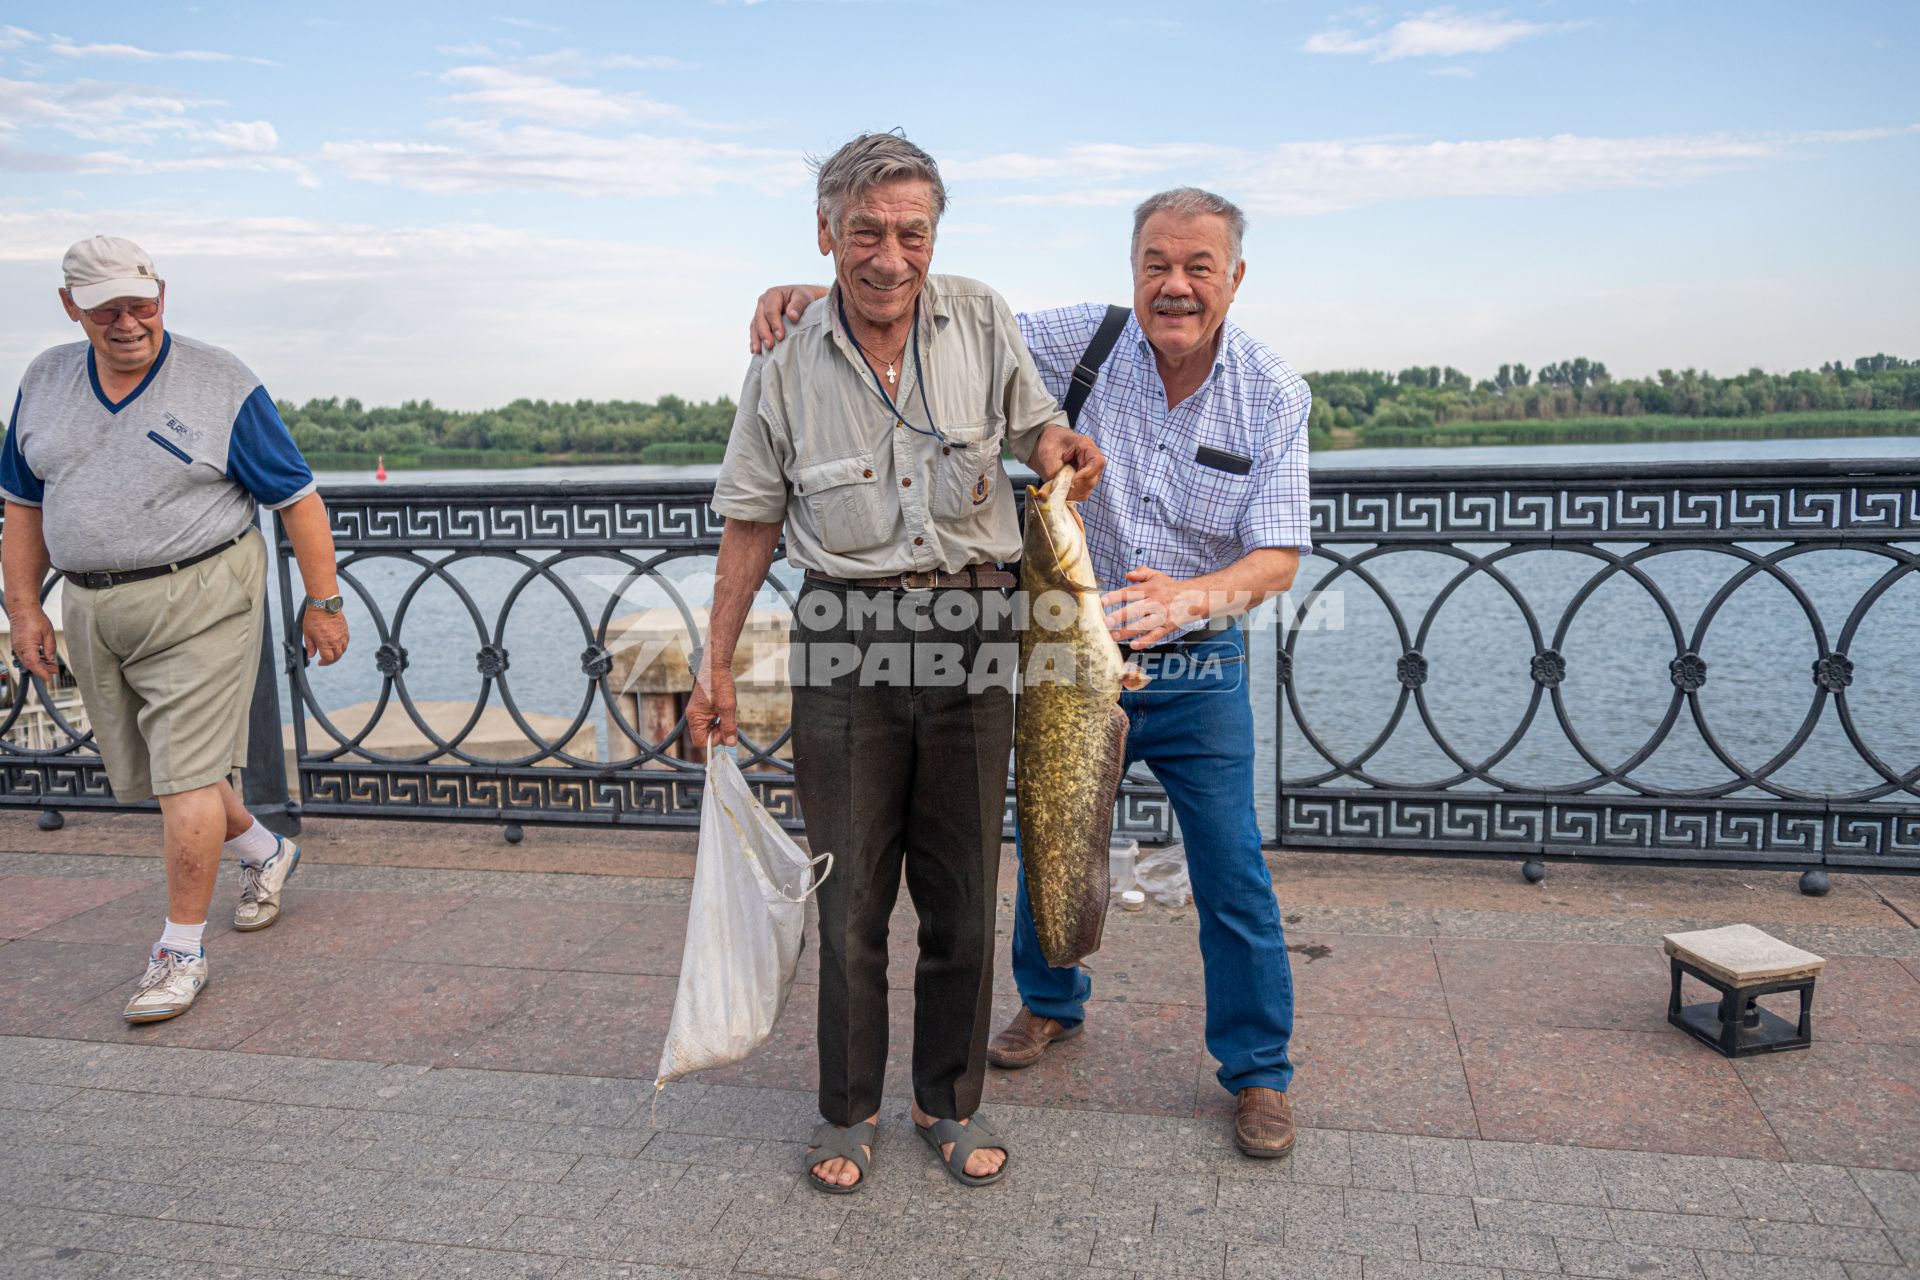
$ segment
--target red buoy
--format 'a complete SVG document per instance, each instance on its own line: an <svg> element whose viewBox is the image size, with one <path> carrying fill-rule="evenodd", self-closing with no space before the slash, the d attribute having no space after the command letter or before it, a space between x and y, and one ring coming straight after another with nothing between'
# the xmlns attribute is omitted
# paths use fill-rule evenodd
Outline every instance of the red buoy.
<svg viewBox="0 0 1920 1280"><path fill-rule="evenodd" d="M383 455L377 456L377 465L375 475L376 481L383 482L387 479L387 471L384 465L384 460Z"/></svg>

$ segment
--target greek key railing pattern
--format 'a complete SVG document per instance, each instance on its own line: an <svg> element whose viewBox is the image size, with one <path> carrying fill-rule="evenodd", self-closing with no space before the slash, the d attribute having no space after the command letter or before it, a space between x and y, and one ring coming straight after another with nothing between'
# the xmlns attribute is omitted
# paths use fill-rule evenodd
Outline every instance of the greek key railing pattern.
<svg viewBox="0 0 1920 1280"><path fill-rule="evenodd" d="M1638 467L1630 478L1592 468L1544 475L1533 467L1478 473L1333 472L1316 476L1313 590L1285 611L1277 647L1276 827L1286 847L1848 865L1920 869L1920 728L1909 735L1898 758L1868 742L1856 722L1854 641L1871 610L1920 571L1920 463L1836 463ZM1802 667L1806 700L1784 745L1763 761L1744 760L1726 744L1702 693L1714 675L1704 654L1729 598L1755 580L1783 588L1811 639ZM1657 729L1622 760L1591 746L1566 699L1568 633L1608 583L1629 583L1658 609L1666 637L1666 682L1633 694L1660 715ZM1434 688L1428 641L1462 587L1478 578L1493 583L1515 607L1528 635L1526 706L1508 738L1492 752L1471 751L1456 742ZM1362 746L1334 747L1324 731L1341 709L1302 705L1301 678L1340 647L1337 634L1303 646L1316 603L1335 590L1360 593L1383 604L1399 651L1375 678L1400 686L1384 727ZM1820 791L1785 781L1831 704L1854 763L1872 776L1863 785ZM1817 606L1801 573L1803 556L1839 548L1877 563L1835 627ZM1558 615L1545 613L1516 581L1514 557L1542 552L1580 563ZM1647 766L1683 727L1697 734L1721 776L1685 789L1653 779ZM1662 586L1658 560L1682 553L1708 556L1725 569L1704 605L1691 613ZM1518 750L1539 729L1558 730L1582 764L1549 785L1515 776L1535 760ZM1440 585L1420 607L1402 603L1389 581L1396 557L1443 557ZM1380 765L1393 747L1425 733L1448 763L1433 776L1409 777ZM1899 621L1902 633L1920 626L1916 616Z"/></svg>
<svg viewBox="0 0 1920 1280"><path fill-rule="evenodd" d="M374 711L362 726L340 725L326 712L299 651L287 648L285 667L293 702L300 802L306 814L696 826L705 770L683 724L639 723L637 702L623 697L620 609L645 596L678 617L676 645L662 660L686 663L705 641L698 613L708 603L706 579L690 589L688 572L711 566L724 524L707 507L712 485L704 481L637 485L357 486L327 491L343 589L363 604L375 632L357 635L348 660L370 661L381 676ZM550 635L577 636L581 648L577 706L557 733L521 711L505 623L536 581L558 593L563 605L546 623ZM411 649L471 642L481 686L471 719L452 735L437 730L419 708L407 677ZM758 740L743 725L739 764L768 810L789 828L801 826L786 748L791 730L784 723ZM1116 811L1116 829L1148 840L1166 840L1172 821L1164 793L1150 778L1128 779ZM474 629L460 638L407 631L408 614L421 588L435 581L453 589ZM529 749L507 760L486 758L469 740L486 706L504 707ZM404 759L371 749L364 739L392 703L418 728L430 745ZM516 575L491 614L467 584L481 565ZM597 719L606 727L607 759L585 758L568 745ZM791 612L799 574L780 559L768 579ZM585 561L602 567L590 599L568 569ZM281 607L284 634L297 634L297 609L284 576ZM381 568L401 574L376 591L368 577ZM1010 788L1004 829L1014 830Z"/></svg>
<svg viewBox="0 0 1920 1280"><path fill-rule="evenodd" d="M1318 471L1314 485L1314 589L1289 603L1274 643L1274 833L1283 847L1920 868L1920 759L1876 749L1855 724L1853 641L1877 603L1920 571L1920 463L1847 461L1715 465L1395 471ZM678 621L673 662L698 652L709 569L721 535L705 482L338 487L327 490L343 586L360 617L346 662L372 698L372 713L342 724L318 673L300 655L290 547L278 536L275 668L292 710L294 804L312 814L533 823L694 826L705 771L678 721L637 716L619 618L639 595ZM1718 675L1702 652L1725 603L1745 582L1778 583L1807 624L1806 703L1785 746L1763 761L1744 761L1718 738L1702 693ZM1567 636L1604 585L1630 582L1664 618L1666 679L1633 695L1659 711L1659 728L1626 758L1611 758L1587 742L1566 700ZM1436 699L1428 638L1466 582L1494 582L1525 622L1526 711L1501 747L1476 753L1452 742ZM116 807L74 699L15 669L0 717L0 806ZM1386 605L1398 650L1378 677L1398 690L1387 727L1359 749L1336 748L1321 729L1331 708L1302 705L1301 685L1342 651L1338 633L1301 643L1316 599L1338 589L1371 592ZM1829 705L1872 783L1820 793L1785 779ZM1801 556L1839 547L1881 565L1843 616L1825 620L1797 575ZM739 761L770 811L798 826L784 723L745 740ZM1527 598L1508 561L1544 548L1584 563L1577 588L1555 614ZM1682 724L1694 728L1724 776L1683 790L1650 779L1643 768ZM511 640L532 624L569 665L562 715L524 709L530 660ZM1706 604L1689 612L1660 588L1656 559L1705 550L1728 567ZM432 718L416 686L429 653L468 671L479 690L461 724ZM1116 806L1117 829L1152 842L1171 833L1169 803L1148 773L1136 769ZM1558 727L1584 767L1546 787L1517 777L1522 742L1537 725ZM1450 577L1421 607L1403 606L1383 579L1394 555L1445 556ZM1396 735L1420 727L1451 763L1434 776L1399 778L1379 766ZM510 724L516 750L478 749L487 713ZM412 726L419 748L382 750L374 729L384 722ZM254 723L280 724L279 689L262 680ZM798 574L779 561L768 581L790 609ZM278 740L255 730L256 759L279 770ZM419 603L427 590L453 602L435 614ZM603 570L585 590L579 570L589 560Z"/></svg>
<svg viewBox="0 0 1920 1280"><path fill-rule="evenodd" d="M1317 477L1311 515L1316 540L1395 542L1491 540L1512 543L1688 539L1730 541L1785 537L1808 543L1856 539L1897 539L1920 534L1920 480L1900 464L1818 462L1703 468L1694 464L1637 465L1632 476L1581 475L1574 471L1515 466L1484 472L1474 482L1452 477L1413 479L1405 472L1325 473Z"/></svg>

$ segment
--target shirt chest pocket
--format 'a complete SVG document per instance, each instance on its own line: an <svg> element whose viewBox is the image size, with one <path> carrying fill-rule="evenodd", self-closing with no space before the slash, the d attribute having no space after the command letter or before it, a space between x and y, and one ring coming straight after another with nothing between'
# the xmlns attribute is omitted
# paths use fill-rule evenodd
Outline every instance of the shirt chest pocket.
<svg viewBox="0 0 1920 1280"><path fill-rule="evenodd" d="M828 553L845 554L871 548L886 540L891 527L883 522L871 453L801 465L796 474L795 492L804 498L820 531L821 544Z"/></svg>
<svg viewBox="0 0 1920 1280"><path fill-rule="evenodd" d="M1250 460L1232 455L1217 455L1226 465L1210 465L1190 458L1175 464L1165 500L1170 520L1176 527L1205 538L1224 539L1232 537L1244 517L1255 492ZM1238 465L1247 465L1247 472L1239 471Z"/></svg>
<svg viewBox="0 0 1920 1280"><path fill-rule="evenodd" d="M987 506L1001 478L1001 447L1003 435L997 423L983 421L943 428L944 439L936 456L934 493L931 511L935 519L954 520L968 519Z"/></svg>

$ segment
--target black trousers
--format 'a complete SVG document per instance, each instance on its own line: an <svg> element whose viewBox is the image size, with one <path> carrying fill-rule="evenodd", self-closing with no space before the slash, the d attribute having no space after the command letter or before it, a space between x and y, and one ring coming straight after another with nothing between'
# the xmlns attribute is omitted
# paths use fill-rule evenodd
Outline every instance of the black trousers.
<svg viewBox="0 0 1920 1280"><path fill-rule="evenodd" d="M984 1076L1005 788L1011 747L1014 632L1001 592L967 589L934 592L870 591L809 583L798 602L791 635L795 785L813 853L833 852L835 867L816 895L819 920L819 1105L823 1118L842 1126L863 1121L880 1108L888 1048L888 934L903 873L919 918L911 1079L917 1105L936 1118L965 1119L979 1106Z"/></svg>

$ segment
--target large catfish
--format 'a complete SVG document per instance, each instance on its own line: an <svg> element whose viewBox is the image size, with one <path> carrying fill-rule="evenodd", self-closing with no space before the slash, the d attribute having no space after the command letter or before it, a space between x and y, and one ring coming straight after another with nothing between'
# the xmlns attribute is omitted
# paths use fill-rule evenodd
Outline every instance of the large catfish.
<svg viewBox="0 0 1920 1280"><path fill-rule="evenodd" d="M1118 703L1122 689L1139 687L1146 680L1125 662L1107 626L1081 520L1068 498L1075 472L1064 466L1044 488L1028 488L1021 579L1030 612L1021 637L1022 682L1016 705L1016 803L1027 889L1040 945L1050 965L1067 966L1098 950L1109 898L1108 850L1114 805L1123 770L1128 718Z"/></svg>

